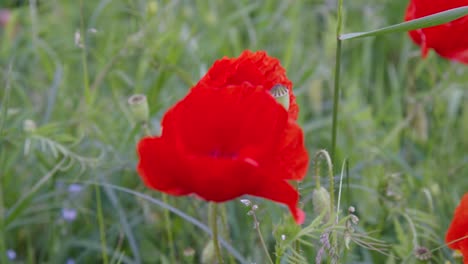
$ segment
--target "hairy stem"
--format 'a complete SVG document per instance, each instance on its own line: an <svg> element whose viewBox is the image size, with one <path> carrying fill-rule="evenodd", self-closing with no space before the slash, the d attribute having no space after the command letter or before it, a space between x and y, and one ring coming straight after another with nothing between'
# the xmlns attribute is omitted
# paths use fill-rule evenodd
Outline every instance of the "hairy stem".
<svg viewBox="0 0 468 264"><path fill-rule="evenodd" d="M218 236L217 215L217 204L213 202L212 201L209 205L209 220L212 232L213 243L215 251L215 254L218 261L218 264L224 263L219 245Z"/></svg>

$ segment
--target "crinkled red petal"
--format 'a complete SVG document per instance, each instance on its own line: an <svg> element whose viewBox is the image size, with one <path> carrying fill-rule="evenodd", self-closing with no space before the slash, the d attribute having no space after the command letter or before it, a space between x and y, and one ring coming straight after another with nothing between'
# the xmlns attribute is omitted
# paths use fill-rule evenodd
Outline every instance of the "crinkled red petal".
<svg viewBox="0 0 468 264"><path fill-rule="evenodd" d="M298 115L299 109L294 95L292 89L292 82L287 78L285 69L281 65L278 59L269 57L267 53L263 51L252 52L246 49L238 58L224 58L215 62L205 75L196 86L215 88L220 88L232 85L240 85L245 82L249 83L253 86L262 86L264 90L269 90L278 84L283 85L288 88L290 95L290 104L289 113L290 117L296 120Z"/></svg>

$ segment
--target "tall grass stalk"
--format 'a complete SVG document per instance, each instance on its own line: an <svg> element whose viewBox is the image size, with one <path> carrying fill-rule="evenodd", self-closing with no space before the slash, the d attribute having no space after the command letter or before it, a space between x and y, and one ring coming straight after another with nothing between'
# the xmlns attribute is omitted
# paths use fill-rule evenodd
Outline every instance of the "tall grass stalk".
<svg viewBox="0 0 468 264"><path fill-rule="evenodd" d="M337 137L338 115L339 108L340 88L340 83L341 49L342 43L340 39L342 28L342 12L343 0L339 0L337 3L337 17L336 40L336 51L335 58L334 81L333 109L332 124L332 138L331 157L332 163L335 164L336 154L336 141Z"/></svg>
<svg viewBox="0 0 468 264"><path fill-rule="evenodd" d="M88 71L87 50L85 21L84 20L84 5L83 0L80 0L80 37L79 41L81 41L81 60L83 71L83 79L84 93L86 104L88 107L92 102L89 80ZM107 254L107 245L104 218L102 207L101 191L99 186L95 184L96 206L97 214L99 230L100 235L101 251L102 260L104 264L108 264L109 260ZM100 179L95 179L98 181Z"/></svg>

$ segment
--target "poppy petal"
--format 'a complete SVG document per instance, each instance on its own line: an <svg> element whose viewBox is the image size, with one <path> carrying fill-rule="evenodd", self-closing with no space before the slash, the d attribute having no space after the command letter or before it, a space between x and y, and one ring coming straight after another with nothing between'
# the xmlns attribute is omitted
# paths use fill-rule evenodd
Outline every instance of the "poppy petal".
<svg viewBox="0 0 468 264"><path fill-rule="evenodd" d="M302 224L305 219L305 213L299 208L297 206L299 199L299 194L297 190L293 188L290 184L283 180L273 180L264 184L258 189L251 193L250 194L254 196L257 196L272 200L273 201L284 204L288 207L292 214L297 224Z"/></svg>

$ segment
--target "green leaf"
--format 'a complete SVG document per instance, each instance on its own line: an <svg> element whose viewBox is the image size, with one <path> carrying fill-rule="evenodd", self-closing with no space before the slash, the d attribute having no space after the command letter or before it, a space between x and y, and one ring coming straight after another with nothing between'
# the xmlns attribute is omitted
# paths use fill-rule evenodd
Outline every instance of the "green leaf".
<svg viewBox="0 0 468 264"><path fill-rule="evenodd" d="M338 38L341 40L346 40L367 37L381 35L390 33L403 32L440 25L455 20L464 16L468 14L468 6L461 7L452 9L431 15L417 19L405 22L375 30L364 32L359 32L343 34Z"/></svg>

